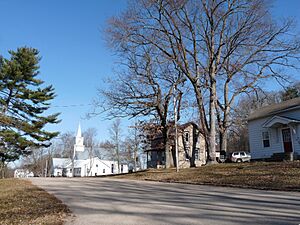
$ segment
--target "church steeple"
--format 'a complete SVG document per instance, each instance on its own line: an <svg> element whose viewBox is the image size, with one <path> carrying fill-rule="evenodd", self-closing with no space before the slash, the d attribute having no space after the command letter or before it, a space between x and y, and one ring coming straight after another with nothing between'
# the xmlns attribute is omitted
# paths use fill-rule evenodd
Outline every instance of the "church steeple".
<svg viewBox="0 0 300 225"><path fill-rule="evenodd" d="M80 152L84 151L84 144L83 146L84 138L82 137L81 130L81 129L80 122L78 128L75 142L74 149L75 153L77 151L82 151Z"/></svg>
<svg viewBox="0 0 300 225"><path fill-rule="evenodd" d="M79 122L76 138L77 137L81 137L81 126Z"/></svg>

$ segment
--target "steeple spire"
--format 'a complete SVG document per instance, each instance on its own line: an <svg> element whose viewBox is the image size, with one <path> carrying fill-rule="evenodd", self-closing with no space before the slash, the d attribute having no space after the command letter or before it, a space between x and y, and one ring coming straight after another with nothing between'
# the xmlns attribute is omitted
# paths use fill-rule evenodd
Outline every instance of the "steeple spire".
<svg viewBox="0 0 300 225"><path fill-rule="evenodd" d="M75 152L78 151L84 151L84 144L83 146L84 138L82 136L80 123L79 122L77 133L75 140L74 150Z"/></svg>
<svg viewBox="0 0 300 225"><path fill-rule="evenodd" d="M81 126L79 121L79 123L76 137L81 137L82 136L81 133Z"/></svg>

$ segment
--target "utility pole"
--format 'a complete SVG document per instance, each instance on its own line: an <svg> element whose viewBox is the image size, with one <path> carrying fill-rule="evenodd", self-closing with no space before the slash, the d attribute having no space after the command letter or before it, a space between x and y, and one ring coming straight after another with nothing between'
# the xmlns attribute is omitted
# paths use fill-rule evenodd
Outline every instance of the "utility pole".
<svg viewBox="0 0 300 225"><path fill-rule="evenodd" d="M76 150L74 146L74 151L72 159L72 177L74 177L74 165L75 157L76 151L75 153Z"/></svg>
<svg viewBox="0 0 300 225"><path fill-rule="evenodd" d="M45 173L45 177L47 177L48 169L48 159L46 159L46 164Z"/></svg>

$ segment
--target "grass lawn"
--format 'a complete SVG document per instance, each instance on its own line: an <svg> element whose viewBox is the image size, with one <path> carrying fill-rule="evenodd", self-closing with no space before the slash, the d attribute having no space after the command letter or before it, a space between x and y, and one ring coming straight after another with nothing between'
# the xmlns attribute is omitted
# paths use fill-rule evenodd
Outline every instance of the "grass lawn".
<svg viewBox="0 0 300 225"><path fill-rule="evenodd" d="M166 182L174 182L196 184L205 184L221 186L230 186L248 188L252 188L289 191L300 191L300 161L293 162L266 162L244 163L234 163L203 166L198 168L180 169L179 173L176 173L175 169L158 169L160 170L153 169L142 172L118 176L118 178L122 178L138 180L146 180Z"/></svg>
<svg viewBox="0 0 300 225"><path fill-rule="evenodd" d="M27 180L13 179L0 179L0 224L9 224L13 225L18 224L27 225L31 224L34 225L43 224L59 225L63 224L63 220L69 212L68 208L59 200L54 197L43 190L31 184L31 182Z"/></svg>

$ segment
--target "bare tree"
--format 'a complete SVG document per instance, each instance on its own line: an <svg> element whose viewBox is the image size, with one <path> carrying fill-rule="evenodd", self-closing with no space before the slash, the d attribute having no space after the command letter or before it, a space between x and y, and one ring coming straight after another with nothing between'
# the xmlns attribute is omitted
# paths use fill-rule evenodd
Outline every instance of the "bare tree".
<svg viewBox="0 0 300 225"><path fill-rule="evenodd" d="M137 167L138 165L141 158L143 153L142 152L141 143L142 145L142 138L140 133L141 131L140 127L138 122L136 122L131 126L129 127L130 129L127 136L125 140L125 145L128 155L129 160L134 162L134 171L137 171Z"/></svg>
<svg viewBox="0 0 300 225"><path fill-rule="evenodd" d="M112 146L113 146L114 154L116 161L117 159L118 167L118 173L120 173L120 169L121 157L120 159L121 144L122 140L121 139L121 121L120 119L116 119L112 124L112 128L111 126L110 131L111 138L110 136Z"/></svg>
<svg viewBox="0 0 300 225"><path fill-rule="evenodd" d="M230 153L234 151L240 150L249 151L248 123L248 119L249 115L262 107L278 103L281 101L280 96L280 92L265 92L261 90L257 90L254 92L252 92L246 95L241 96L237 102L232 108L231 117L228 133L228 142L231 147L227 149L227 153Z"/></svg>
<svg viewBox="0 0 300 225"><path fill-rule="evenodd" d="M25 168L34 173L35 176L43 176L47 175L46 172L49 168L46 169L46 162L48 160L45 148L39 148L33 150L31 155L27 156L22 159L22 167ZM48 167L48 164L47 166Z"/></svg>
<svg viewBox="0 0 300 225"><path fill-rule="evenodd" d="M95 155L96 149L98 144L96 140L97 133L97 129L95 128L88 128L87 130L83 132L84 141L85 151L87 151L89 155L90 163L90 167L88 168L92 168L93 164L93 160L92 159ZM90 169L90 173L92 172Z"/></svg>
<svg viewBox="0 0 300 225"><path fill-rule="evenodd" d="M100 149L104 152L101 153L104 155L105 159L114 160L116 160L115 154L115 150L114 145L111 140L107 140L105 141L104 141L100 143L99 144Z"/></svg>
<svg viewBox="0 0 300 225"><path fill-rule="evenodd" d="M119 49L128 49L143 46L152 47L167 60L173 62L176 66L189 81L193 88L199 113L200 123L209 148L209 160L215 163L216 139L216 132L218 127L222 141L221 149L226 150L227 142L227 134L231 110L236 98L241 94L254 89L260 84L261 80L272 78L283 81L287 78L279 68L286 67L294 67L295 60L299 60L299 41L292 33L292 23L287 21L277 24L272 20L267 1L259 0L213 0L201 1L161 0L157 1L145 0L133 1L125 13L118 17L113 18L110 23L111 42L118 40L119 44L115 46Z"/></svg>
<svg viewBox="0 0 300 225"><path fill-rule="evenodd" d="M60 135L60 137L59 137L62 143L62 148L63 148L62 152L62 156L64 157L71 158L71 160L74 156L74 150L75 140L74 133L72 132L65 132Z"/></svg>
<svg viewBox="0 0 300 225"><path fill-rule="evenodd" d="M107 90L99 90L100 101L96 101L96 109L98 105L106 107L103 111L109 111L109 117L149 117L156 120L160 124L164 138L164 143L167 159L171 158L168 145L168 124L171 100L173 96L175 87L178 91L179 101L180 103L182 95L180 90L183 86L184 80L181 75L181 73L174 64L169 62L165 63L162 58L158 55L150 48L128 48L120 50L120 55L124 58L123 62L125 69L116 77L108 81L109 86ZM114 45L117 45L118 41L116 39ZM102 102L102 97L104 96L105 102ZM166 160L167 162L171 162L173 160ZM178 108L181 107L179 103Z"/></svg>

